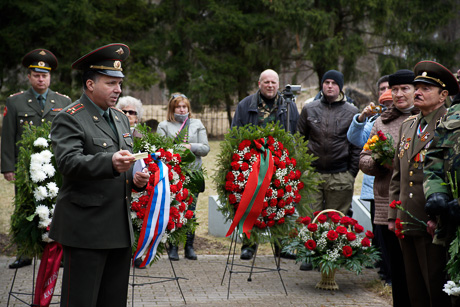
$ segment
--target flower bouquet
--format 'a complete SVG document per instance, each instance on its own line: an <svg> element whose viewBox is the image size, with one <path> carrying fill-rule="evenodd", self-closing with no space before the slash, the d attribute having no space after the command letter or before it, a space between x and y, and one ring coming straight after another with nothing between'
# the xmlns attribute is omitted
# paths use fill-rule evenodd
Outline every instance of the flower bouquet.
<svg viewBox="0 0 460 307"><path fill-rule="evenodd" d="M384 134L380 129L377 134L368 139L366 143L363 148L364 151L371 151L371 156L373 160L379 163L383 166L392 166L395 153L394 142L392 136L389 134Z"/></svg>
<svg viewBox="0 0 460 307"><path fill-rule="evenodd" d="M297 262L304 261L313 265L313 267L319 267L323 277L333 275L337 269L342 268L360 273L365 266L369 266L380 259L379 254L375 247L371 245L371 240L374 236L372 232L368 231L363 235L364 229L356 220L343 215L341 212L330 209L319 212L315 212L315 217L312 221L310 217L302 217L297 220L299 227L296 234L292 237L289 245L285 246L284 250L297 250ZM334 281L324 282L324 280L316 286L323 289L339 289Z"/></svg>
<svg viewBox="0 0 460 307"><path fill-rule="evenodd" d="M17 190L14 201L15 209L11 219L11 224L12 242L18 246L18 253L25 256L32 257L40 256L46 244L53 241L48 236L49 228L53 214L57 196L62 180L57 168L49 137L50 129L50 123L45 122L42 126L30 126L26 124L22 138L19 142L19 152L15 175L15 183Z"/></svg>
<svg viewBox="0 0 460 307"><path fill-rule="evenodd" d="M402 222L400 218L395 219L395 234L399 239L403 239L404 237L404 233L408 232L409 231L421 231L419 230L425 231L427 226L427 223L419 219L407 210L401 206L401 201L397 201L393 200L389 205L391 209L397 209L409 215L416 223L412 222ZM405 228L405 225L412 225L410 227L413 225L415 228Z"/></svg>
<svg viewBox="0 0 460 307"><path fill-rule="evenodd" d="M224 205L219 209L227 219L233 223L227 235L230 235L236 226L240 234L244 232L251 241L257 242L264 237L269 237L273 240L283 239L294 225L296 213L307 214L311 209L307 206L309 199L309 193L316 188L319 177L310 164L315 158L307 152L307 146L302 136L298 132L294 135L287 133L278 123L260 127L250 125L230 130L221 144L221 151L218 157L218 169L214 178L219 196L219 202Z"/></svg>
<svg viewBox="0 0 460 307"><path fill-rule="evenodd" d="M150 128L144 125L136 128L143 137L134 139L134 152L147 152L151 154L144 161L150 175L149 182L145 191L140 193L133 191L132 195L131 212L131 216L135 237L134 251L140 251L142 229L148 218L149 213L148 209L153 197L159 194L155 189L158 184L158 178L163 172L169 183L169 192L166 192L165 199L168 202L165 207L167 212L158 215L157 219L164 215L164 221L165 231L158 242L151 242L156 245L156 249L148 263L152 263L159 258L158 254L164 253L166 250L165 242L169 242L175 244L185 242L186 232L193 231L196 226L196 222L193 216L193 211L188 210L194 201L194 196L198 191L199 185L198 181L203 178L196 178L198 170L194 169L193 164L195 157L191 151L182 146L175 144L173 139L167 138L150 132ZM161 169L162 165L166 168Z"/></svg>

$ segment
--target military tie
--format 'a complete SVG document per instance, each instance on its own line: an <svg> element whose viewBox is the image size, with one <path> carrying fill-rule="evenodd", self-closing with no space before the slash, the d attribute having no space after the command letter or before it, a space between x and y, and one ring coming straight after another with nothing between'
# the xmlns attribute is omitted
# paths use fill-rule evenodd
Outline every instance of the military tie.
<svg viewBox="0 0 460 307"><path fill-rule="evenodd" d="M117 132L114 124L109 114L109 110L108 110L103 113L103 116L108 123L109 125L113 131L116 136L117 134Z"/></svg>
<svg viewBox="0 0 460 307"><path fill-rule="evenodd" d="M37 99L42 111L44 110L45 103L44 98L42 95L39 95Z"/></svg>

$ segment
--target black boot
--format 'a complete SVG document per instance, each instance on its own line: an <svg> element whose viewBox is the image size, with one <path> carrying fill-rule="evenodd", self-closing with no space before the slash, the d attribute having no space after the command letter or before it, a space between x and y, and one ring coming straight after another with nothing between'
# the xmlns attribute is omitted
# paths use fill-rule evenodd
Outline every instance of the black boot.
<svg viewBox="0 0 460 307"><path fill-rule="evenodd" d="M190 260L197 260L197 256L194 250L193 246L195 235L194 233L187 233L187 238L184 250L185 250L185 258L189 259Z"/></svg>
<svg viewBox="0 0 460 307"><path fill-rule="evenodd" d="M174 261L178 261L179 259L178 251L178 247L177 245L169 244L168 255L170 260Z"/></svg>

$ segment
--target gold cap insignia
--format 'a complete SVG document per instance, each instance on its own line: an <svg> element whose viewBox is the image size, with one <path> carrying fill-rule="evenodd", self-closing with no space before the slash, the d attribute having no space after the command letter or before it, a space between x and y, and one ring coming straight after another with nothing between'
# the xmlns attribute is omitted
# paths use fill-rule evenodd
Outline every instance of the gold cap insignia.
<svg viewBox="0 0 460 307"><path fill-rule="evenodd" d="M98 117L97 116L93 116L93 120L97 121L98 119Z"/></svg>
<svg viewBox="0 0 460 307"><path fill-rule="evenodd" d="M39 54L44 56L45 54L46 56L46 52L43 50L39 52Z"/></svg>
<svg viewBox="0 0 460 307"><path fill-rule="evenodd" d="M124 54L124 52L122 48L120 48L114 52L116 52L116 53L120 55Z"/></svg>
<svg viewBox="0 0 460 307"><path fill-rule="evenodd" d="M115 69L120 69L121 67L121 62L117 60L116 62L115 60L113 65Z"/></svg>
<svg viewBox="0 0 460 307"><path fill-rule="evenodd" d="M46 64L42 61L39 61L37 64L39 65L37 66L44 67L45 65Z"/></svg>
<svg viewBox="0 0 460 307"><path fill-rule="evenodd" d="M423 76L427 76L427 72L423 72L422 75Z"/></svg>

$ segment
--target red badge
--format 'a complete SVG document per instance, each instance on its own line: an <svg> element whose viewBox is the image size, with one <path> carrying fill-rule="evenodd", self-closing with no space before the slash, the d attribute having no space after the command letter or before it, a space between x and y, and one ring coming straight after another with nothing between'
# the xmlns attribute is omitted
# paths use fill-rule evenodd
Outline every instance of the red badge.
<svg viewBox="0 0 460 307"><path fill-rule="evenodd" d="M4 118L7 114L7 108L5 105L3 116Z"/></svg>

